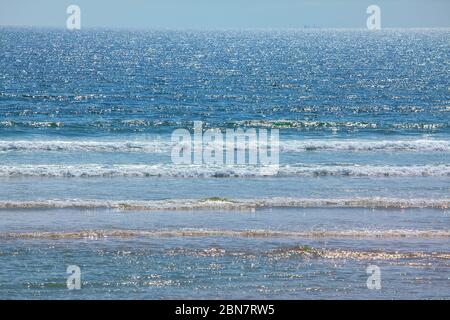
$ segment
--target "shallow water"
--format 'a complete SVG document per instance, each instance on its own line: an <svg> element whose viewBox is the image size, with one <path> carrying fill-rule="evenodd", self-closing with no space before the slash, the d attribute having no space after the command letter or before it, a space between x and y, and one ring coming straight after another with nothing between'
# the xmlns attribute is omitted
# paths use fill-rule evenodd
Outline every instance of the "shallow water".
<svg viewBox="0 0 450 320"><path fill-rule="evenodd" d="M450 253L448 249L450 216L447 210L418 209L394 210L347 208L262 209L251 212L231 211L221 212L207 210L203 211L125 212L114 210L14 210L2 212L0 278L2 298L56 298L60 299L85 298L205 298L343 298L414 298L448 298L450 291ZM81 267L82 289L76 292L67 291L65 269L69 264ZM366 286L367 277L366 269L371 264L381 268L382 290L369 290Z"/></svg>

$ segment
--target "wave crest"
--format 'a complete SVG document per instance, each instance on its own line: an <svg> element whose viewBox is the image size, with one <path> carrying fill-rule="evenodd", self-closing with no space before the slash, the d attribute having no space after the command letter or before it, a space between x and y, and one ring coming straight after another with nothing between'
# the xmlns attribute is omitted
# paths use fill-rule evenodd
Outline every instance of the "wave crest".
<svg viewBox="0 0 450 320"><path fill-rule="evenodd" d="M260 238L283 237L316 238L399 238L408 237L431 238L450 238L450 231L446 230L407 230L403 229L383 230L347 230L337 231L333 230L311 231L291 231L269 230L225 230L203 229L177 229L173 230L98 230L39 232L17 233L0 233L0 237L6 238L55 239L82 238L93 239L113 237L121 238L138 237L229 237Z"/></svg>
<svg viewBox="0 0 450 320"><path fill-rule="evenodd" d="M145 164L127 165L78 164L68 165L59 165L49 164L47 165L28 165L0 166L0 177L53 177L76 178L111 177L168 177L191 178L246 178L270 176L283 177L309 177L332 176L379 177L443 177L450 176L450 165L443 164L398 166L394 165L359 165L355 164L329 165L316 165L296 164L270 167L271 171L264 170L265 166L245 165L185 165L163 164L143 165Z"/></svg>
<svg viewBox="0 0 450 320"><path fill-rule="evenodd" d="M295 208L330 207L383 208L393 208L397 209L410 208L429 208L448 209L450 206L450 199L406 199L379 197L367 198L325 199L276 197L274 198L242 199L226 199L218 198L196 199L145 200L84 200L80 199L58 200L39 200L17 201L0 201L0 209L7 209L72 208L100 209L103 208L123 210L141 211L174 210L206 210L210 209L219 210L253 210L261 208L278 208L291 207Z"/></svg>
<svg viewBox="0 0 450 320"><path fill-rule="evenodd" d="M288 140L280 141L279 147L281 152L337 151L362 152L450 152L450 141L444 140L419 139L417 140L382 140L378 141L370 140L332 140L307 139L303 140ZM175 144L170 141L155 140L115 141L100 141L90 140L82 141L60 140L40 140L6 141L0 141L0 152L115 152L170 153L171 149ZM223 148L236 148L240 150L245 149L247 145L232 145L225 143ZM251 145L247 148L256 149L259 145ZM205 144L205 146L215 147L210 144Z"/></svg>

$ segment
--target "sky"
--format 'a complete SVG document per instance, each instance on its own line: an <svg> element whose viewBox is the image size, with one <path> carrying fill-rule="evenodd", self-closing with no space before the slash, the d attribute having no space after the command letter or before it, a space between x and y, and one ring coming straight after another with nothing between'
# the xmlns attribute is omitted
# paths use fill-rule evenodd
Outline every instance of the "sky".
<svg viewBox="0 0 450 320"><path fill-rule="evenodd" d="M169 29L225 29L264 28L273 29L314 27L323 28L366 28L367 15L366 10L368 6L374 4L381 8L381 28L409 28L450 27L450 0L68 0L0 0L0 26L44 26L65 28L68 15L65 10L73 3L81 8L81 28L103 27L108 28Z"/></svg>

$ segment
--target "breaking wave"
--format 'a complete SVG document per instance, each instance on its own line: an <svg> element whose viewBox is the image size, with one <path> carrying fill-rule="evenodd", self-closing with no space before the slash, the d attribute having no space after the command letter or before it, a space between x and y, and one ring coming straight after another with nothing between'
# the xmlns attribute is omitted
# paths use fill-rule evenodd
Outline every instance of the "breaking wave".
<svg viewBox="0 0 450 320"><path fill-rule="evenodd" d="M450 151L450 141L440 140L433 140L422 139L418 140L379 140L375 141L367 140L316 140L294 141L285 142L280 144L281 151L290 152L315 151L397 151L420 152L427 151L441 151L446 152Z"/></svg>
<svg viewBox="0 0 450 320"><path fill-rule="evenodd" d="M72 141L68 140L62 141L55 140L43 141L37 141L29 140L27 141L0 141L0 152L43 152L47 151L56 152L147 152L151 153L164 152L170 149L170 143L146 141L141 141L137 142L133 141Z"/></svg>
<svg viewBox="0 0 450 320"><path fill-rule="evenodd" d="M450 165L445 164L400 166L396 165L359 165L355 164L319 165L312 165L300 164L276 166L232 165L190 165L156 164L151 165L137 164L130 165L76 164L71 165L49 164L47 165L26 165L0 166L0 177L62 177L66 178L113 177L169 177L192 178L246 178L270 176L285 177L310 177L333 176L376 177L441 177L450 176Z"/></svg>
<svg viewBox="0 0 450 320"><path fill-rule="evenodd" d="M393 152L450 152L450 141L425 139L411 140L333 140L304 139L306 140L290 140L280 141L279 147L281 152L335 151L364 152ZM174 144L170 141L163 141L159 140L151 141L97 141L43 140L36 141L32 140L18 141L0 141L0 152L107 152L132 152L155 153L170 152ZM245 149L246 145L231 145L228 143L223 146L241 149ZM247 146L251 149L257 148L256 144Z"/></svg>
<svg viewBox="0 0 450 320"><path fill-rule="evenodd" d="M316 238L402 238L407 237L430 238L450 238L450 231L446 230L406 230L402 229L386 230L354 230L332 231L327 230L319 231L290 231L268 230L223 230L201 229L178 229L174 230L95 230L73 231L49 232L4 233L0 233L0 237L7 238L54 239L83 238L94 239L103 238L155 237L231 237L260 238L283 237Z"/></svg>
<svg viewBox="0 0 450 320"><path fill-rule="evenodd" d="M0 201L0 209L33 209L72 208L99 209L103 208L135 211L182 210L203 210L207 209L224 210L253 210L261 208L291 207L296 208L328 207L383 208L429 208L448 209L450 206L450 199L406 199L379 197L367 198L327 199L275 197L276 198L238 199L212 198L200 199L178 199L156 200L86 200L81 199L56 200Z"/></svg>

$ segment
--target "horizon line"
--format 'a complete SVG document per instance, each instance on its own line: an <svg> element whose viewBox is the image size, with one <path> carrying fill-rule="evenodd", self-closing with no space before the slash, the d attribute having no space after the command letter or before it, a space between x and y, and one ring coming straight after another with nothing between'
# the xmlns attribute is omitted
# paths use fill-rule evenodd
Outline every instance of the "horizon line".
<svg viewBox="0 0 450 320"><path fill-rule="evenodd" d="M366 30L372 32L379 32L385 30L450 30L450 26L446 27L439 26L435 27L383 27L379 30L370 30L364 27L325 27L315 26L293 27L203 27L188 27L184 28L174 27L140 27L96 26L91 26L83 27L79 30L68 30L65 26L45 25L0 25L0 28L23 29L45 29L66 30L72 32L81 32L84 30L90 31L99 30L124 31L287 31L310 30L337 31L341 30L344 31L348 30L361 31Z"/></svg>

